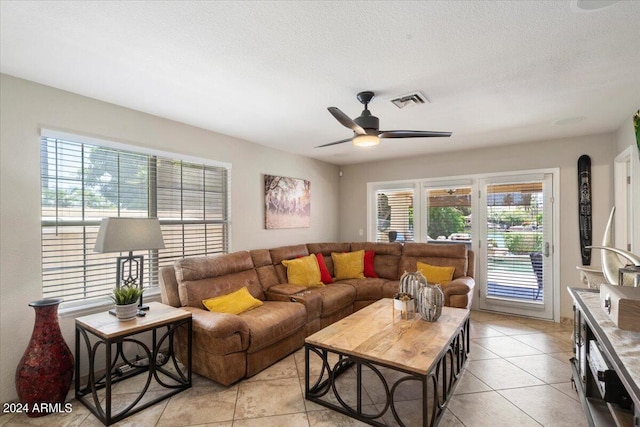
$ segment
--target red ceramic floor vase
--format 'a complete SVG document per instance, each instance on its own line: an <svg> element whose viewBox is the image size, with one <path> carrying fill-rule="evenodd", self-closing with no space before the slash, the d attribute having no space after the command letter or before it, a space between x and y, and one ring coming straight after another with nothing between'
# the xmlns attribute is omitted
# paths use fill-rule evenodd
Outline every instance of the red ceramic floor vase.
<svg viewBox="0 0 640 427"><path fill-rule="evenodd" d="M74 358L61 333L58 320L58 305L64 300L60 299L45 299L31 302L29 305L35 309L36 316L33 332L27 348L18 365L15 377L16 389L21 403L28 405L30 418L46 415L56 408L56 404L64 404L73 377Z"/></svg>

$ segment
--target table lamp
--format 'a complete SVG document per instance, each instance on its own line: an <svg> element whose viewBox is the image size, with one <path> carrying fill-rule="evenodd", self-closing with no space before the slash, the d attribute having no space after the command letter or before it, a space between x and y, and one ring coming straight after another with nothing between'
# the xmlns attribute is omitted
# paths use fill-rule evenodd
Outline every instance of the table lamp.
<svg viewBox="0 0 640 427"><path fill-rule="evenodd" d="M117 268L116 287L120 289L120 285L135 286L142 289L143 283L144 255L133 255L133 251L138 250L164 249L165 247L158 218L131 218L113 217L102 219L94 250L99 253L122 252L128 252L128 256L118 256L117 261ZM139 303L139 310L147 310L148 306L143 305L143 299L141 295Z"/></svg>

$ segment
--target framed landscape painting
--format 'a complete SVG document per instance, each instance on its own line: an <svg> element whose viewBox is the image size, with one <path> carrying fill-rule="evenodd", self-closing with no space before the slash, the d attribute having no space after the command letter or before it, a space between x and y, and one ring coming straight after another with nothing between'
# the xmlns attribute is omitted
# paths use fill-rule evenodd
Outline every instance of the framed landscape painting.
<svg viewBox="0 0 640 427"><path fill-rule="evenodd" d="M270 175L264 175L265 205L265 229L271 229L294 228L304 228L310 226L310 181L302 179L285 177Z"/></svg>

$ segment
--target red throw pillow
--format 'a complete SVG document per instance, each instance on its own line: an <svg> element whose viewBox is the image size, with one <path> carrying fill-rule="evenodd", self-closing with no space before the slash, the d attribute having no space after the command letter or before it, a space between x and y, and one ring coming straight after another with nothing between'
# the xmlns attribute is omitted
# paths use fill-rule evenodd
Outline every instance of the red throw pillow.
<svg viewBox="0 0 640 427"><path fill-rule="evenodd" d="M325 284L329 284L333 283L333 281L331 275L326 266L323 255L320 253L316 254L316 255L321 276L321 281Z"/></svg>
<svg viewBox="0 0 640 427"><path fill-rule="evenodd" d="M364 273L365 277L374 278L378 278L378 276L375 271L374 266L374 260L375 252L373 251L365 251L364 260Z"/></svg>

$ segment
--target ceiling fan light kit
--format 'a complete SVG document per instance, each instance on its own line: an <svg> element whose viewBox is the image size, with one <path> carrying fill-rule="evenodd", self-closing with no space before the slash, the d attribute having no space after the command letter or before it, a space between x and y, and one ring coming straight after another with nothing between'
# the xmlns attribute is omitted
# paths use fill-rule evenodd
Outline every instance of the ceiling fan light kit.
<svg viewBox="0 0 640 427"><path fill-rule="evenodd" d="M371 114L367 106L371 102L375 95L373 91L364 91L357 94L357 99L364 105L364 109L359 117L352 119L336 107L328 107L328 111L344 126L352 130L355 136L342 140L318 146L315 148L321 148L344 143L350 141L355 145L361 147L373 146L380 143L380 138L415 138L438 137L447 137L451 136L451 132L420 131L406 130L391 130L383 131L379 130L379 119ZM412 99L407 99L402 102L417 102Z"/></svg>
<svg viewBox="0 0 640 427"><path fill-rule="evenodd" d="M380 143L380 139L378 136L365 134L366 135L356 135L352 141L354 146L364 147L368 147L377 145Z"/></svg>

